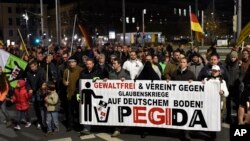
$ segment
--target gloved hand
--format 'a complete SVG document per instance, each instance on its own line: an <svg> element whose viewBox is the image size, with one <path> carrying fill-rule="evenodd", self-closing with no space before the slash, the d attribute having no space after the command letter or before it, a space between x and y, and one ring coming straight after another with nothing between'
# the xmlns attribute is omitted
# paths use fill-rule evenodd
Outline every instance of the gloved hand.
<svg viewBox="0 0 250 141"><path fill-rule="evenodd" d="M93 77L92 81L94 82L99 79L101 78L97 77Z"/></svg>
<svg viewBox="0 0 250 141"><path fill-rule="evenodd" d="M77 92L76 97L77 101L80 102L81 100L79 92L78 94Z"/></svg>

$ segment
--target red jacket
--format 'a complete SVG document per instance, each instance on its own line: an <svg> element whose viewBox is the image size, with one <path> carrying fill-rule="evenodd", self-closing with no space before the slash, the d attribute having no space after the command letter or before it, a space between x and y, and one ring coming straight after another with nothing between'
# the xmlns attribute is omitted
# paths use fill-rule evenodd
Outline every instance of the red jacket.
<svg viewBox="0 0 250 141"><path fill-rule="evenodd" d="M12 103L13 101L16 105L16 109L19 110L28 110L30 105L29 106L29 101L30 95L27 90L26 85L26 84L25 80L18 80L17 85L18 83L19 87L15 88L14 95L12 98Z"/></svg>

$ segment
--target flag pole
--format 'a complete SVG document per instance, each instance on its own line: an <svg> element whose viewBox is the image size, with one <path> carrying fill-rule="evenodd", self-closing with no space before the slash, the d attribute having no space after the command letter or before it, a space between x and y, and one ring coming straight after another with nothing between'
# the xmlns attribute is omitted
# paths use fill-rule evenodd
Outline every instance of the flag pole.
<svg viewBox="0 0 250 141"><path fill-rule="evenodd" d="M71 48L69 56L73 55L72 54L73 48L73 44L75 31L75 27L77 18L77 14L75 14L74 22L72 35L71 46ZM69 80L69 71L68 69L67 76L67 83Z"/></svg>
<svg viewBox="0 0 250 141"><path fill-rule="evenodd" d="M47 61L46 66L46 82L48 82L48 72L49 74L48 70L49 72L49 66L47 65L49 65ZM48 56L47 55L47 57L48 57Z"/></svg>
<svg viewBox="0 0 250 141"><path fill-rule="evenodd" d="M74 22L72 36L71 44L70 57L72 55L73 45L74 37L75 31L75 27L77 18L77 14L75 14Z"/></svg>
<svg viewBox="0 0 250 141"><path fill-rule="evenodd" d="M202 28L204 32L204 12L203 9L201 14L202 16L202 22L201 20L202 24ZM203 34L202 37L203 35L202 40L202 44L201 44L203 48L204 46L204 33L201 34Z"/></svg>
<svg viewBox="0 0 250 141"><path fill-rule="evenodd" d="M193 35L191 25L191 20L192 22L191 17L191 5L189 5L189 9L190 23L190 29L191 43L191 48L193 48Z"/></svg>
<svg viewBox="0 0 250 141"><path fill-rule="evenodd" d="M24 47L27 54L29 57L29 54L27 50L26 46L22 37L20 30L18 28L18 32L22 42L23 46Z"/></svg>
<svg viewBox="0 0 250 141"><path fill-rule="evenodd" d="M241 53L243 51L244 47L244 40L241 45Z"/></svg>

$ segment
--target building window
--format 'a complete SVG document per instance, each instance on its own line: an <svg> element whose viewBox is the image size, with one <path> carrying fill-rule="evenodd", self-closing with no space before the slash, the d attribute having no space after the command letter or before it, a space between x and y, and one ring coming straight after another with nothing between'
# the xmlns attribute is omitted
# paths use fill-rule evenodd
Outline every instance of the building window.
<svg viewBox="0 0 250 141"><path fill-rule="evenodd" d="M3 33L1 29L0 30L0 37L3 37Z"/></svg>
<svg viewBox="0 0 250 141"><path fill-rule="evenodd" d="M181 10L182 11L183 10L179 9L179 16L183 15L182 14Z"/></svg>
<svg viewBox="0 0 250 141"><path fill-rule="evenodd" d="M10 7L8 7L8 13L12 13L12 8Z"/></svg>
<svg viewBox="0 0 250 141"><path fill-rule="evenodd" d="M10 18L8 19L9 23L9 26L12 26L13 25L12 18Z"/></svg>
<svg viewBox="0 0 250 141"><path fill-rule="evenodd" d="M20 8L18 7L16 7L16 13L19 14L20 12Z"/></svg>
<svg viewBox="0 0 250 141"><path fill-rule="evenodd" d="M183 15L186 16L187 14L186 9L183 10Z"/></svg>
<svg viewBox="0 0 250 141"><path fill-rule="evenodd" d="M13 30L9 30L9 35L10 37L13 36Z"/></svg>
<svg viewBox="0 0 250 141"><path fill-rule="evenodd" d="M16 18L16 25L19 26L20 26L20 18Z"/></svg>

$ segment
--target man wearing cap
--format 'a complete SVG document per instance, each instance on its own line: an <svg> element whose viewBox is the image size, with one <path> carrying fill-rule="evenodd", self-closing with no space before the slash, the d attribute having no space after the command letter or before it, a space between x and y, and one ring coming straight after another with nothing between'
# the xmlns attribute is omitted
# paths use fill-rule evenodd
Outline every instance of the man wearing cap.
<svg viewBox="0 0 250 141"><path fill-rule="evenodd" d="M230 58L226 64L226 68L230 77L229 76L228 83L228 88L230 93L227 99L227 115L226 120L229 124L230 123L232 122L231 115L232 106L231 105L231 100L233 100L232 102L235 104L237 109L238 109L239 100L240 92L239 87L241 82L240 81L240 75L241 75L239 63L238 57L238 53L236 51L232 51L230 54Z"/></svg>
<svg viewBox="0 0 250 141"><path fill-rule="evenodd" d="M189 62L189 66L188 69L194 73L195 77L196 80L201 70L204 66L202 62L201 61L200 56L201 58L200 54L199 54L195 52L196 53L193 53L191 57L189 58L191 58L191 62Z"/></svg>
<svg viewBox="0 0 250 141"><path fill-rule="evenodd" d="M240 46L236 44L234 44L232 50L231 48L231 52L226 55L225 63L231 62L230 61L231 55L232 55L236 56L237 53L237 59L238 58L242 58L241 49L240 51ZM231 54L232 53L234 54Z"/></svg>
<svg viewBox="0 0 250 141"><path fill-rule="evenodd" d="M208 81L219 81L220 83L220 89L218 94L221 96L221 120L222 120L224 112L225 112L226 104L226 98L229 94L225 80L223 79L221 73L221 69L219 65L213 65L211 68L211 74L207 77L205 78L203 82L206 83ZM216 132L210 132L211 134L210 133L211 137L211 140L215 140L217 136L216 137Z"/></svg>
<svg viewBox="0 0 250 141"><path fill-rule="evenodd" d="M66 112L67 130L67 131L71 131L74 123L74 117L78 117L78 116L74 114L79 112L79 107L78 103L76 99L76 92L77 82L79 78L80 74L82 70L82 68L77 65L77 60L71 57L68 61L68 67L69 68L65 69L63 76L63 83L67 88L67 93L66 98L67 96Z"/></svg>

